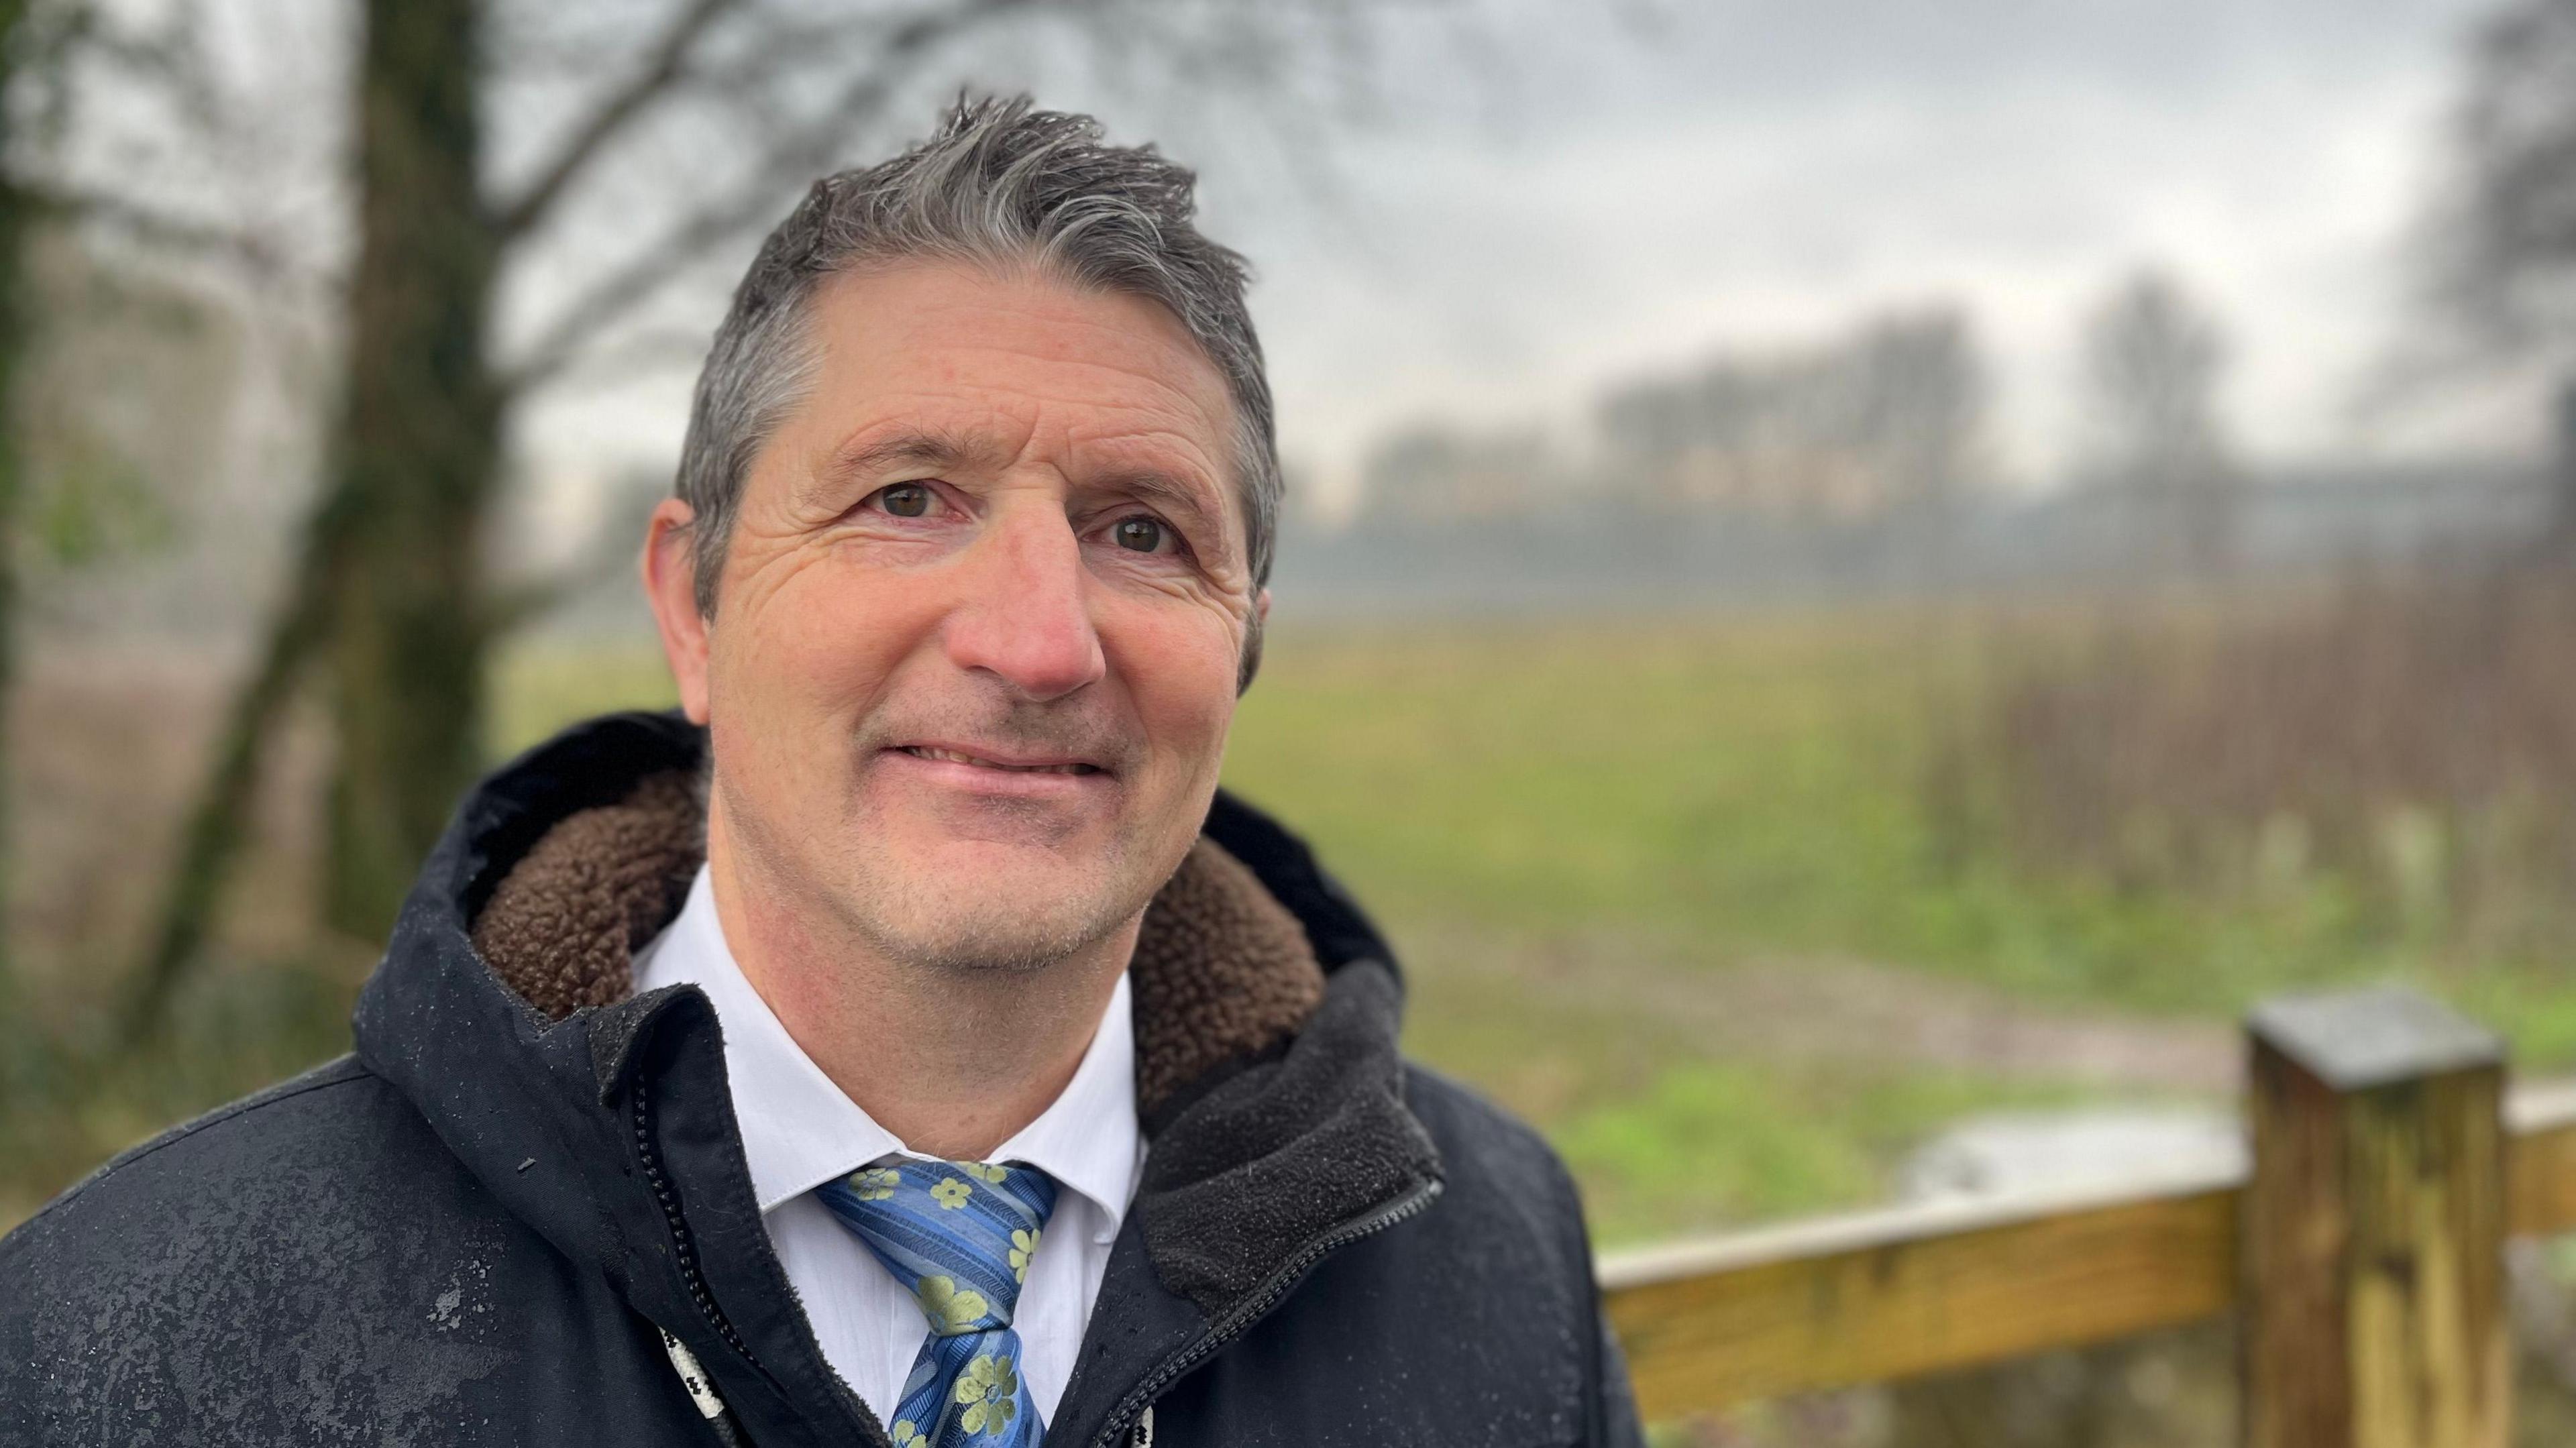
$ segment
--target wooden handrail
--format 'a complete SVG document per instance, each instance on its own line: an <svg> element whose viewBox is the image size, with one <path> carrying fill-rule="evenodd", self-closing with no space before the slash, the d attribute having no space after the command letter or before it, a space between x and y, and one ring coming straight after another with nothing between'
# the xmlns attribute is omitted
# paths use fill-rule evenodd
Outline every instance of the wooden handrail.
<svg viewBox="0 0 2576 1448"><path fill-rule="evenodd" d="M2213 1318L2238 1302L2244 1173L2142 1181L2116 1193L1905 1207L1820 1219L1697 1242L1605 1254L1598 1263L1606 1310L1626 1352L1642 1411L1658 1419L1786 1394L1946 1371ZM2514 1086L2506 1099L2507 1230L2518 1237L2576 1231L2576 1082Z"/></svg>
<svg viewBox="0 0 2576 1448"><path fill-rule="evenodd" d="M2516 1084L2507 1093L2504 1110L2509 1152L2507 1160L2507 1232L2516 1237L2543 1237L2576 1230L2576 1080Z"/></svg>

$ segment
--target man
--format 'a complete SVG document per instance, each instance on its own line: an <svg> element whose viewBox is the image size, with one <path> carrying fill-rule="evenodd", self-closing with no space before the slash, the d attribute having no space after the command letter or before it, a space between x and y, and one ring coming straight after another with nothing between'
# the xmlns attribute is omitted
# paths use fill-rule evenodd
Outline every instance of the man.
<svg viewBox="0 0 2576 1448"><path fill-rule="evenodd" d="M359 1002L355 1054L129 1152L0 1243L0 1442L1054 1445L1633 1443L1623 1370L1601 1326L1574 1189L1533 1135L1396 1055L1399 984L1383 941L1292 837L1215 786L1235 699L1255 671L1279 488L1268 394L1236 257L1195 232L1190 174L1145 151L1105 147L1090 120L989 103L961 106L932 140L884 165L824 180L764 244L718 333L698 389L675 496L654 515L641 568L686 716L616 716L575 729L499 773L461 806Z"/></svg>

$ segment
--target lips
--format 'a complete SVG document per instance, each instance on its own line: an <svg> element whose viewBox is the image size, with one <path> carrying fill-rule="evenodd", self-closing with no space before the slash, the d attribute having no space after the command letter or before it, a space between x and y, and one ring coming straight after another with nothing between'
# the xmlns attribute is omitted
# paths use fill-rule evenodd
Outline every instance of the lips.
<svg viewBox="0 0 2576 1448"><path fill-rule="evenodd" d="M1084 761L1043 761L1023 762L997 759L944 747L920 745L897 746L898 751L920 759L959 764L1009 773L1072 775L1089 775L1103 772L1096 766Z"/></svg>

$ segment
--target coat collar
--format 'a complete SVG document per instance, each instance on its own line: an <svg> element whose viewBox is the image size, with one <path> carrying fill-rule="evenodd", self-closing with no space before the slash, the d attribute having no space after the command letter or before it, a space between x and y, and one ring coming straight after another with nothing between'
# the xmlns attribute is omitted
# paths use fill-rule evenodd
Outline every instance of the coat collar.
<svg viewBox="0 0 2576 1448"><path fill-rule="evenodd" d="M714 1015L695 987L631 994L631 956L675 914L702 853L701 733L673 715L628 714L580 725L495 775L465 801L408 899L385 959L362 993L355 1022L359 1056L420 1108L445 1143L500 1200L577 1262L597 1265L645 1315L689 1340L761 1444L845 1440L867 1415L823 1362L767 1242L733 1118ZM1114 1262L1061 1418L1106 1409L1076 1394L1111 1389L1126 1369L1102 1321L1128 1311L1169 1336L1230 1319L1340 1229L1437 1188L1438 1154L1402 1099L1399 979L1381 938L1296 839L1251 808L1220 793L1198 843L1150 908L1132 964L1138 1111L1153 1148L1128 1226Z"/></svg>

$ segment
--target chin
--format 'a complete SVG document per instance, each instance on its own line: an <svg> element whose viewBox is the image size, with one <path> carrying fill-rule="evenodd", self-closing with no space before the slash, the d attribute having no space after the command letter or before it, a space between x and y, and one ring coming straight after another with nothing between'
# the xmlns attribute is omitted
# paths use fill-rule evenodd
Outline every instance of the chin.
<svg viewBox="0 0 2576 1448"><path fill-rule="evenodd" d="M1010 917L988 914L884 922L878 945L890 956L942 975L1022 975L1038 973L1069 957L1107 933L1086 920L1034 920L1022 913Z"/></svg>
<svg viewBox="0 0 2576 1448"><path fill-rule="evenodd" d="M1142 911L1153 891L1123 888L1094 869L1067 869L1060 860L1043 863L992 857L1014 853L986 847L964 853L982 858L949 861L954 867L932 873L901 869L862 884L849 904L862 929L886 955L949 974L1028 973L1046 968L1107 937Z"/></svg>

